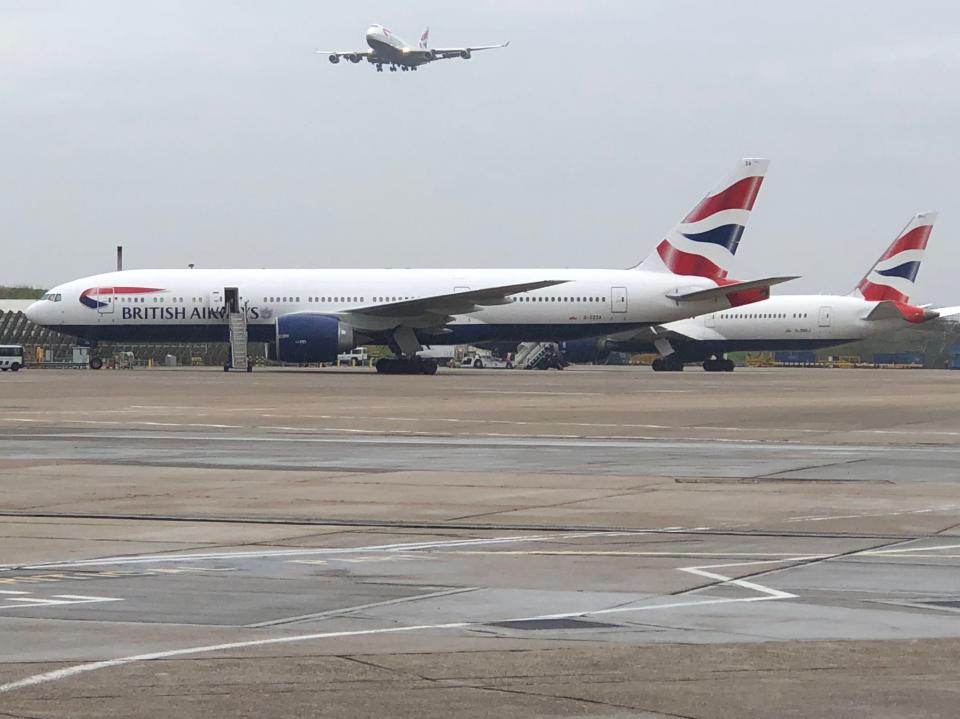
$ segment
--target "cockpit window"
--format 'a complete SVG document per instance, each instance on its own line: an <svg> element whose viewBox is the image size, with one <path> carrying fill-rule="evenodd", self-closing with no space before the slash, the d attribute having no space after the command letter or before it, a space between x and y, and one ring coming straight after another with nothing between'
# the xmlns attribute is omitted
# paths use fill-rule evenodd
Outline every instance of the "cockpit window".
<svg viewBox="0 0 960 719"><path fill-rule="evenodd" d="M62 299L62 294L58 293L45 293L41 296L40 300L55 302L60 302Z"/></svg>

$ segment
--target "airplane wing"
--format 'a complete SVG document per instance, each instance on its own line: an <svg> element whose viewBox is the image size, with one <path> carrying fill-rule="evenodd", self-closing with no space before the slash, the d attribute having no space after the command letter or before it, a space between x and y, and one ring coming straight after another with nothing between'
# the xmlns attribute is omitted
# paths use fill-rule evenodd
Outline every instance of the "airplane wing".
<svg viewBox="0 0 960 719"><path fill-rule="evenodd" d="M428 51L437 59L445 59L457 57L461 57L468 60L473 52L491 49L503 48L509 46L510 41L501 44L480 46L457 48L435 48Z"/></svg>
<svg viewBox="0 0 960 719"><path fill-rule="evenodd" d="M374 57L373 50L368 50L346 51L332 51L316 50L314 54L327 55L331 63L337 64L342 59L349 60L350 62L357 63L364 59L370 59Z"/></svg>
<svg viewBox="0 0 960 719"><path fill-rule="evenodd" d="M668 298L678 302L696 302L714 299L724 298L731 294L756 289L765 288L795 279L796 275L789 277L776 277L757 280L733 283L717 287L686 292L679 292L667 295Z"/></svg>
<svg viewBox="0 0 960 719"><path fill-rule="evenodd" d="M539 281L466 290L452 293L378 304L348 310L338 313L359 329L382 331L403 325L418 328L443 326L454 315L476 312L483 307L507 304L511 295L566 283L568 280L544 280Z"/></svg>

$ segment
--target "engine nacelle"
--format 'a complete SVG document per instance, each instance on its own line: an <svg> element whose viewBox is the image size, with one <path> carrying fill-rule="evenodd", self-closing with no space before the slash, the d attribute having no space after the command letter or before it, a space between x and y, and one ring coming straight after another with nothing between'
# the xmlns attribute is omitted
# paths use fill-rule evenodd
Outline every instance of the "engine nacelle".
<svg viewBox="0 0 960 719"><path fill-rule="evenodd" d="M359 55L353 54L345 56L350 62L355 64L360 62L361 59Z"/></svg>
<svg viewBox="0 0 960 719"><path fill-rule="evenodd" d="M463 59L470 59L472 55L470 50L466 49L460 52L460 57Z"/></svg>
<svg viewBox="0 0 960 719"><path fill-rule="evenodd" d="M356 346L353 328L335 316L309 312L298 312L279 316L276 321L276 343L274 349L274 359L284 362L301 363L331 362L336 361L338 354L349 351Z"/></svg>
<svg viewBox="0 0 960 719"><path fill-rule="evenodd" d="M430 49L424 51L424 57L428 60L432 61L437 59L437 54L435 50Z"/></svg>
<svg viewBox="0 0 960 719"><path fill-rule="evenodd" d="M329 62L333 64L337 64L341 61L339 56L334 54L329 56Z"/></svg>

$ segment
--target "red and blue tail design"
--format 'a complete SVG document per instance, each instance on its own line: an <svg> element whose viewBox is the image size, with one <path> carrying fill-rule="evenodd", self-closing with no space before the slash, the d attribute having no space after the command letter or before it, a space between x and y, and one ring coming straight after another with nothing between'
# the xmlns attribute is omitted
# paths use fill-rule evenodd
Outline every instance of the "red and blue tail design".
<svg viewBox="0 0 960 719"><path fill-rule="evenodd" d="M858 285L852 294L870 301L891 301L899 303L908 303L915 286L916 277L937 216L937 212L925 212L915 215Z"/></svg>
<svg viewBox="0 0 960 719"><path fill-rule="evenodd" d="M726 279L730 267L769 165L769 159L743 159L738 162L733 172L709 194L669 232L656 248L636 269L660 271L681 275L698 276L720 281Z"/></svg>

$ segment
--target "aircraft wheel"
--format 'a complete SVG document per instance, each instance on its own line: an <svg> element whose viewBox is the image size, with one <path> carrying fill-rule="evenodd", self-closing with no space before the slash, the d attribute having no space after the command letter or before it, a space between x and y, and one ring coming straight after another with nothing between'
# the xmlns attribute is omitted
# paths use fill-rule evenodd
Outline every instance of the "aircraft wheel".
<svg viewBox="0 0 960 719"><path fill-rule="evenodd" d="M253 371L253 361L248 359L246 370L248 373Z"/></svg>
<svg viewBox="0 0 960 719"><path fill-rule="evenodd" d="M100 370L103 366L103 362L102 358L94 357L89 360L89 365L90 369L95 370Z"/></svg>
<svg viewBox="0 0 960 719"><path fill-rule="evenodd" d="M676 354L671 354L664 358L664 369L667 371L683 371L684 367L683 363Z"/></svg>
<svg viewBox="0 0 960 719"><path fill-rule="evenodd" d="M438 368L438 364L435 360L419 360L419 369L421 374L428 375L436 375Z"/></svg>
<svg viewBox="0 0 960 719"><path fill-rule="evenodd" d="M651 366L654 371L659 372L664 370L664 362L662 358L658 358L653 361Z"/></svg>
<svg viewBox="0 0 960 719"><path fill-rule="evenodd" d="M505 366L506 369L513 369L514 367L513 363L509 361L508 361Z"/></svg>
<svg viewBox="0 0 960 719"><path fill-rule="evenodd" d="M223 365L224 372L229 372L230 370L230 363L228 362Z"/></svg>
<svg viewBox="0 0 960 719"><path fill-rule="evenodd" d="M482 369L483 367L483 363L479 358L475 360L473 364L473 368L478 369Z"/></svg>
<svg viewBox="0 0 960 719"><path fill-rule="evenodd" d="M735 369L735 363L730 359L723 359L722 362L722 371L727 372L733 372Z"/></svg>

